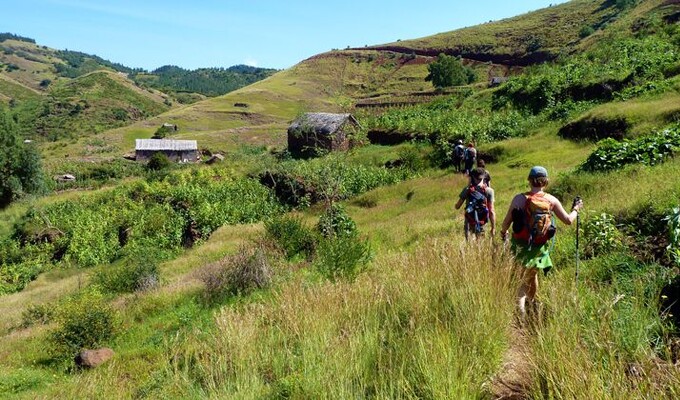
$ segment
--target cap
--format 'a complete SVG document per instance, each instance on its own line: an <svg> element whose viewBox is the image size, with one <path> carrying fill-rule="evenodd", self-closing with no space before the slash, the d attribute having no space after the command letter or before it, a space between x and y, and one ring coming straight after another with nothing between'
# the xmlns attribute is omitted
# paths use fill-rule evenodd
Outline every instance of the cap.
<svg viewBox="0 0 680 400"><path fill-rule="evenodd" d="M529 177L529 178L548 177L548 173L547 169L541 166L535 166L530 170Z"/></svg>

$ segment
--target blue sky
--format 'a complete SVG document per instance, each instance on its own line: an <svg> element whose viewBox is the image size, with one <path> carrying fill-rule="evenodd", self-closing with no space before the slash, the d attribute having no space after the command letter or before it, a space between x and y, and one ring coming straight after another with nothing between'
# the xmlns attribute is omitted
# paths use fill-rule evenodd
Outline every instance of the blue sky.
<svg viewBox="0 0 680 400"><path fill-rule="evenodd" d="M0 32L10 32L35 39L38 44L54 48L82 51L131 67L140 67L150 70L170 64L192 69L203 67L226 67L239 64L276 68L287 68L308 57L334 48L357 47L417 38L516 15L562 2L541 0L486 0L468 1L434 0L425 2L393 0L358 1L352 0L301 1L213 0L8 0L3 6Z"/></svg>

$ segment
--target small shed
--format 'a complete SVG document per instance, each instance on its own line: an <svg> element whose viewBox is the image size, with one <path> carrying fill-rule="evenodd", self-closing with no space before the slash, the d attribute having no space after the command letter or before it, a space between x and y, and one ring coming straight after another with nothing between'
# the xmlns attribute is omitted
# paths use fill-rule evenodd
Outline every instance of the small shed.
<svg viewBox="0 0 680 400"><path fill-rule="evenodd" d="M306 113L294 121L288 129L288 150L294 156L315 156L327 151L342 151L347 150L351 147L350 142L351 136L357 132L360 128L358 121L350 114L318 113Z"/></svg>
<svg viewBox="0 0 680 400"><path fill-rule="evenodd" d="M166 155L169 160L176 162L195 162L199 160L200 156L198 149L196 140L182 140L160 139L136 139L135 156L135 160L139 162L147 162L154 153L160 152Z"/></svg>

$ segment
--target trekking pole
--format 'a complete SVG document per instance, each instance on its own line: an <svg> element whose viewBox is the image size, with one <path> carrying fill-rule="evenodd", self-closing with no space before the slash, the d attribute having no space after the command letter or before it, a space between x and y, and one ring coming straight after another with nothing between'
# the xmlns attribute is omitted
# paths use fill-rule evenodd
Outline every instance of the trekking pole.
<svg viewBox="0 0 680 400"><path fill-rule="evenodd" d="M580 219L580 215L577 211L576 226L576 230L577 228L576 235L576 265L575 280L576 286L578 286L579 268L579 245ZM572 210L581 200L579 196L575 197L572 206Z"/></svg>

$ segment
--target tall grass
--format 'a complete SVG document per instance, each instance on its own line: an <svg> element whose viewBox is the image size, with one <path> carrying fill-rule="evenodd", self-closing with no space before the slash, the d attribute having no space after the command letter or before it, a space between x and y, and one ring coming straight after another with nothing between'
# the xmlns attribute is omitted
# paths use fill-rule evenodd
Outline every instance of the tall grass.
<svg viewBox="0 0 680 400"><path fill-rule="evenodd" d="M618 275L611 284L593 285L593 282L583 282L578 289L574 287L572 270L568 270L556 276L542 293L546 317L537 330L532 346L530 357L534 372L530 392L532 398L568 399L678 398L680 394L680 371L669 362L669 349L666 342L669 327L660 315L658 302L662 272L648 265L644 271L637 271L628 278ZM597 268L593 264L585 268Z"/></svg>
<svg viewBox="0 0 680 400"><path fill-rule="evenodd" d="M479 246L454 244L432 240L413 254L386 257L376 262L375 268L352 283L340 282L309 286L302 280L294 281L276 293L271 305L257 304L223 309L216 317L216 331L208 340L195 340L192 335L171 344L172 375L177 389L191 387L206 396L237 398L423 398L478 398L485 395L484 384L497 370L508 341L508 331L514 306L513 299L515 286L511 260L507 254L493 249L486 243Z"/></svg>

